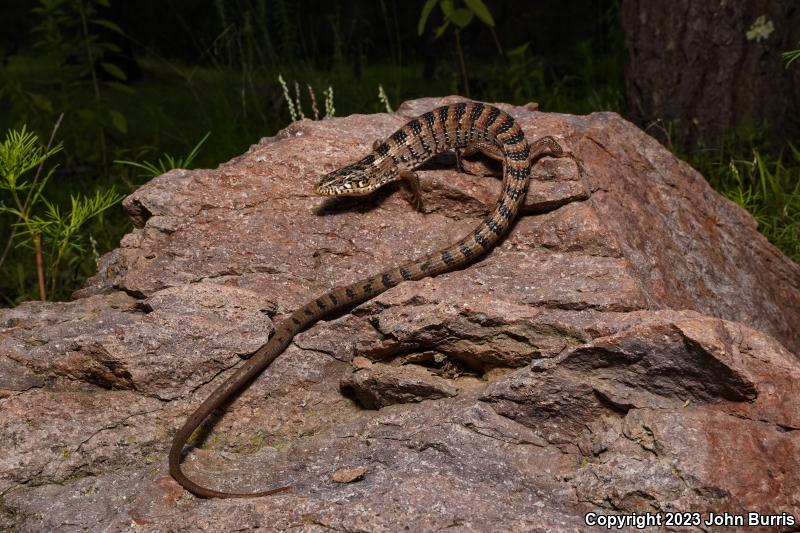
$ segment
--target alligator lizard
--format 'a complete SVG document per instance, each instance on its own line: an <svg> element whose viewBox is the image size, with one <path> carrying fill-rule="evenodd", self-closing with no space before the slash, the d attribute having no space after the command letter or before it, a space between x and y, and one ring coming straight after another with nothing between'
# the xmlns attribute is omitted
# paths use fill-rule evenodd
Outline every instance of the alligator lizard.
<svg viewBox="0 0 800 533"><path fill-rule="evenodd" d="M324 196L365 195L393 181L404 180L410 185L416 208L422 207L418 177L411 170L434 155L449 150L455 150L458 156L481 152L504 163L503 190L492 213L464 238L441 250L349 285L337 287L295 311L278 325L273 336L230 377L215 390L189 417L174 437L169 454L169 469L172 477L196 496L225 498L266 496L289 489L283 487L255 493L226 493L200 486L185 476L180 467L182 451L190 436L211 413L248 384L284 351L297 333L329 314L361 303L404 281L416 280L450 271L465 265L486 253L508 230L518 211L526 193L530 170L535 160L546 154L556 157L571 157L581 167L580 163L572 154L563 152L561 146L551 137L544 137L529 145L521 128L510 115L491 105L475 102L468 102L439 107L410 121L383 142L376 142L371 153L359 161L324 176L316 188L316 193Z"/></svg>

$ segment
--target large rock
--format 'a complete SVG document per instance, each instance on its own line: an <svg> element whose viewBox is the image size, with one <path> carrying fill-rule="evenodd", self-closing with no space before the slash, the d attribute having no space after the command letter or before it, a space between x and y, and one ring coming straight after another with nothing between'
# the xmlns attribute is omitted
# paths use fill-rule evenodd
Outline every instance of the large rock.
<svg viewBox="0 0 800 533"><path fill-rule="evenodd" d="M396 114L298 122L215 170L173 171L151 181L124 202L137 227L101 262L97 275L68 303L28 303L0 314L0 527L20 531L277 529L382 531L451 529L462 531L582 531L586 513L635 513L677 510L745 514L748 510L777 515L770 530L793 531L787 512L800 522L800 268L768 244L745 212L713 192L700 175L619 116L605 113L581 117L540 113L506 105L532 139L552 134L585 162L585 178L570 160L544 159L536 166L525 210L509 236L482 262L435 278L402 284L353 310L306 330L250 388L200 432L184 464L189 475L207 485L226 490L255 490L290 484L292 491L254 500L200 500L183 491L166 473L166 450L182 419L271 334L273 322L323 291L449 244L470 230L493 207L500 181L457 173L442 156L420 172L426 204L423 214L411 209L401 188L391 187L370 199L322 200L310 192L319 176L360 156L409 118L453 99L425 99L405 103ZM466 166L479 174L492 167L477 159Z"/></svg>

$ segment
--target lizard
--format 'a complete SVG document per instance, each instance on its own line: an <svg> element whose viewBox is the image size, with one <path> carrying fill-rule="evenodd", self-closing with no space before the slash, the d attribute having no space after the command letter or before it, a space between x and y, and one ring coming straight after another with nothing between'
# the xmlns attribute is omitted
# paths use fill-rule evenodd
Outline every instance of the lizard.
<svg viewBox="0 0 800 533"><path fill-rule="evenodd" d="M462 157L479 152L504 163L502 190L493 210L471 233L445 248L348 285L338 286L301 307L279 323L271 337L225 381L214 390L188 418L174 436L168 456L170 474L184 488L199 497L238 498L267 496L285 491L290 487L281 487L255 493L227 493L201 486L188 478L181 470L182 450L192 434L210 414L243 389L286 349L296 334L334 312L353 307L403 282L434 276L465 266L487 253L510 228L526 195L530 172L534 163L544 155L573 158L582 174L582 163L571 153L565 152L553 137L547 136L529 144L520 126L509 114L494 106L478 102L463 102L436 108L410 121L382 142L376 141L371 152L364 158L325 175L315 188L315 193L322 196L365 196L392 182L405 181L412 192L412 204L421 211L422 201L419 180L413 169L434 155L450 150L455 151L459 168Z"/></svg>

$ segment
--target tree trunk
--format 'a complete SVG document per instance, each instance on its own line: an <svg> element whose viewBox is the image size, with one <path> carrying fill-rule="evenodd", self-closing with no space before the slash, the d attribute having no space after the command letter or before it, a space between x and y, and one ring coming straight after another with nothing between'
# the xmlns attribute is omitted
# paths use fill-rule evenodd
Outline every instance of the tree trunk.
<svg viewBox="0 0 800 533"><path fill-rule="evenodd" d="M663 140L667 137L680 148L690 150L703 145L717 146L723 135L734 129L767 126L771 139L783 147L786 139L797 139L800 129L800 61L786 68L780 53L800 47L800 4L795 0L673 0L669 1L623 0L621 12L627 50L625 73L626 92L633 120Z"/></svg>

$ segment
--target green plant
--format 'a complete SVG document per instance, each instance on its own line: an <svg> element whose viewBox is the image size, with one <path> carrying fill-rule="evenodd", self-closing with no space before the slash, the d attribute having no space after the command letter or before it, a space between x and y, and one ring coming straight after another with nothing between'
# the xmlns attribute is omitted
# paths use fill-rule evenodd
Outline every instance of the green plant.
<svg viewBox="0 0 800 533"><path fill-rule="evenodd" d="M295 105L289 93L289 90L287 85L281 74L278 75L278 80L282 88L284 98L287 104L292 122L298 121L298 112L295 107ZM302 111L299 112L302 114Z"/></svg>
<svg viewBox="0 0 800 533"><path fill-rule="evenodd" d="M113 188L90 197L71 195L71 208L63 213L59 206L44 196L44 191L56 167L51 168L39 179L45 161L62 149L60 144L52 148L43 146L36 135L23 127L19 130L10 130L0 148L0 189L10 197L11 203L0 202L0 213L12 219L14 230L10 236L16 249L23 248L33 249L39 297L43 302L49 294L54 295L60 287L62 264L76 262L85 251L82 243L86 237L81 230L87 221L97 216L121 200L122 196L117 194ZM35 168L39 169L31 180L27 176ZM49 289L46 280L45 269L49 278Z"/></svg>
<svg viewBox="0 0 800 533"><path fill-rule="evenodd" d="M460 34L472 21L476 17L492 31L498 51L502 56L502 49L493 28L495 24L493 16L482 0L462 0L464 7L456 7L453 0L427 0L422 9L416 33L421 36L424 32L427 21L434 7L439 6L443 14L444 22L434 32L435 39L441 37L452 24L456 51L466 98L470 96L470 90L463 50L461 44Z"/></svg>
<svg viewBox="0 0 800 533"><path fill-rule="evenodd" d="M724 137L719 147L698 150L688 158L691 164L700 171L718 192L748 211L758 223L760 231L789 257L800 262L800 151L789 142L781 154L769 150L766 129L752 129L732 132Z"/></svg>
<svg viewBox="0 0 800 533"><path fill-rule="evenodd" d="M800 57L800 49L795 49L782 53L782 57L786 64L787 69L790 64Z"/></svg>
<svg viewBox="0 0 800 533"><path fill-rule="evenodd" d="M378 98L381 103L385 108L387 113L392 113L393 111L387 95L384 89L382 84L379 84L378 89Z"/></svg>
<svg viewBox="0 0 800 533"><path fill-rule="evenodd" d="M114 160L115 163L137 168L145 171L144 176L151 178L160 175L177 168L188 169L198 154L201 147L209 137L212 132L207 132L195 145L191 151L185 157L174 157L166 153L154 163L148 161L140 162L125 160Z"/></svg>
<svg viewBox="0 0 800 533"><path fill-rule="evenodd" d="M323 93L325 100L324 104L325 108L325 118L330 118L335 116L334 97L334 92L331 84Z"/></svg>
<svg viewBox="0 0 800 533"><path fill-rule="evenodd" d="M246 118L252 108L260 120L265 120L266 112L260 100L251 96L257 93L255 86L255 80L258 70L267 66L274 66L277 58L272 42L270 31L270 18L266 0L247 0L229 1L215 0L214 4L222 30L202 54L218 70L238 70L239 90L239 102L242 113Z"/></svg>
<svg viewBox="0 0 800 533"><path fill-rule="evenodd" d="M86 131L96 132L99 148L100 163L103 172L107 174L109 149L107 136L111 130L119 134L127 133L128 123L124 114L110 105L104 95L106 88L127 94L135 92L125 82L127 77L123 70L106 56L120 51L117 45L101 36L110 32L124 37L124 31L112 21L101 18L98 14L99 9L110 5L109 0L39 0L39 4L31 10L39 17L39 23L32 31L40 36L35 45L43 54L52 66L45 84L50 86L46 91L54 95L54 99L38 104L47 108L64 110L73 129L82 133ZM80 157L87 162L97 157L98 151L94 142L87 142L76 144ZM86 136L80 133L74 137L78 141Z"/></svg>
<svg viewBox="0 0 800 533"><path fill-rule="evenodd" d="M10 207L0 202L0 212L17 217L9 241L9 247L18 233L19 226L28 230L27 240L33 245L35 251L36 269L40 298L44 302L46 295L41 232L36 229L32 210L42 197L42 191L55 169L53 168L40 180L42 165L50 157L61 150L61 145L51 148L45 148L40 145L37 137L23 126L22 130L8 132L5 140L0 146L0 189L7 191L13 201ZM38 166L37 175L29 182L21 177Z"/></svg>
<svg viewBox="0 0 800 533"><path fill-rule="evenodd" d="M382 16L384 23L384 30L389 42L390 57L392 58L392 64L395 68L399 68L402 64L402 41L399 24L396 3L392 1L391 5L392 11L390 13L385 0L380 0L380 5Z"/></svg>
<svg viewBox="0 0 800 533"><path fill-rule="evenodd" d="M506 55L507 61L503 63L490 65L482 77L492 79L493 83L482 90L482 97L490 101L509 101L519 104L523 104L533 100L540 102L549 94L550 88L546 81L543 62L540 58L533 55L529 49L529 42L507 51Z"/></svg>
<svg viewBox="0 0 800 533"><path fill-rule="evenodd" d="M209 50L213 65L217 68L226 68L248 70L258 64L265 65L274 65L277 59L270 30L270 11L266 0L214 0L214 5L222 31L215 38Z"/></svg>
<svg viewBox="0 0 800 533"><path fill-rule="evenodd" d="M43 215L35 218L34 229L40 233L48 247L45 253L47 260L51 295L56 292L56 287L62 263L87 252L83 240L89 240L93 251L92 256L97 258L96 246L90 233L84 237L81 233L83 226L90 220L119 202L123 197L112 188L102 192L98 190L94 196L70 195L70 209L63 213L57 204L52 203L45 198L41 199L45 207Z"/></svg>
<svg viewBox="0 0 800 533"><path fill-rule="evenodd" d="M290 94L288 86L281 74L278 74L278 81L282 88L284 99L286 102L292 122L306 118L302 108L300 85L297 81L294 82L295 94L294 101ZM333 87L329 85L327 89L323 91L325 112L325 118L333 117L335 113L333 98ZM311 85L307 83L307 87L313 115L315 120L319 120L319 112L315 94Z"/></svg>
<svg viewBox="0 0 800 533"><path fill-rule="evenodd" d="M800 150L789 144L791 155L789 164L784 164L783 158L769 158L754 150L752 161L731 160L725 173L720 176L715 176L716 181L725 180L728 186L722 189L722 194L750 212L759 224L759 230L774 244L781 249L793 260L800 262Z"/></svg>

